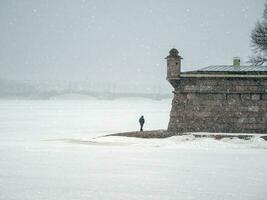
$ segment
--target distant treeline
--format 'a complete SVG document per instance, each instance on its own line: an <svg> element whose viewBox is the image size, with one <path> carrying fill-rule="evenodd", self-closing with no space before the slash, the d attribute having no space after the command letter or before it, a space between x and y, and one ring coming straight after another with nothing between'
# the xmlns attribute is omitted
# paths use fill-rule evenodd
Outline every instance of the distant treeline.
<svg viewBox="0 0 267 200"><path fill-rule="evenodd" d="M85 95L97 98L98 99L113 99L125 97L137 97L148 98L152 99L159 100L167 98L171 98L171 93L165 94L160 93L156 92L146 93L135 92L103 91L97 91L88 89L72 88L62 88L52 87L46 88L38 86L33 85L26 83L14 81L6 81L0 79L0 98L4 98L13 97L19 98L40 99L49 99L55 96L67 94L74 94Z"/></svg>

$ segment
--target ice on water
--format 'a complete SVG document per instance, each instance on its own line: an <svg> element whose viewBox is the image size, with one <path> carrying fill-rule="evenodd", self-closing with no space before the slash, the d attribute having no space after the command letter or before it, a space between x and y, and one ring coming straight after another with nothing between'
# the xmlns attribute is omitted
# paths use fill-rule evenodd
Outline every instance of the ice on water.
<svg viewBox="0 0 267 200"><path fill-rule="evenodd" d="M0 199L6 200L31 199L54 199L58 200L73 199L81 200L86 199L149 199L192 200L221 199L225 200L232 199L265 200L267 195L267 146L265 141L257 136L249 140L229 139L216 140L209 138L196 138L190 135L181 137L177 136L164 139L146 139L122 137L100 137L106 134L124 131L138 130L138 117L143 114L146 119L145 129L165 129L168 121L171 100L154 101L146 99L123 99L111 101L101 100L73 100L67 101L60 99L45 101L38 100L12 101L0 100Z"/></svg>

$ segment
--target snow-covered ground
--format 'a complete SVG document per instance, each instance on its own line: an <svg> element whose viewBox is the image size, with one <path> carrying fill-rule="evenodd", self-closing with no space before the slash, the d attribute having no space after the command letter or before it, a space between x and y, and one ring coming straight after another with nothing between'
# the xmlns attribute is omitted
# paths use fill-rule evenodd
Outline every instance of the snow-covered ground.
<svg viewBox="0 0 267 200"><path fill-rule="evenodd" d="M155 101L144 99L122 99L113 101L77 100L67 101L61 100L39 101L0 101L0 200L39 200L93 199L137 199L167 199L226 200L230 199L265 200L267 195L267 143L257 136L249 140L232 139L226 138L219 141L209 138L195 138L191 136L179 136L163 139L147 139L120 137L99 137L105 134L138 129L137 119L142 113L146 119L146 129L166 129L170 107L171 100Z"/></svg>

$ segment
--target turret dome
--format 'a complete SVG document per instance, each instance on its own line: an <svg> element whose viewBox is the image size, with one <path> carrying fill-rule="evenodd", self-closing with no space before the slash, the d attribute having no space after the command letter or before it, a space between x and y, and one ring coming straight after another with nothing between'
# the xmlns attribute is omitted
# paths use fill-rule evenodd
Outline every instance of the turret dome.
<svg viewBox="0 0 267 200"><path fill-rule="evenodd" d="M177 57L179 53L177 49L173 48L169 51L170 56Z"/></svg>

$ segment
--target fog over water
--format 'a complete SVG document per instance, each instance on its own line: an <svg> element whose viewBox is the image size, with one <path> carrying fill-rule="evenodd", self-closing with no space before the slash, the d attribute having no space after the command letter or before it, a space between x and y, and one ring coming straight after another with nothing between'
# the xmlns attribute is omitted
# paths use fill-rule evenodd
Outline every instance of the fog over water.
<svg viewBox="0 0 267 200"><path fill-rule="evenodd" d="M173 0L163 1L141 0L131 1L117 0L113 1L95 0L53 0L40 1L30 0L26 1L6 0L0 0L0 79L25 81L76 82L87 82L92 85L98 85L104 88L111 85L118 90L124 91L128 88L133 87L140 91L150 86L150 90L160 87L159 91L172 90L166 80L166 66L164 58L171 47L176 47L184 58L182 65L184 70L190 70L213 64L231 64L233 56L240 56L245 62L250 54L249 35L257 20L261 17L265 0L227 0L221 1L207 0L203 1L185 0Z"/></svg>

